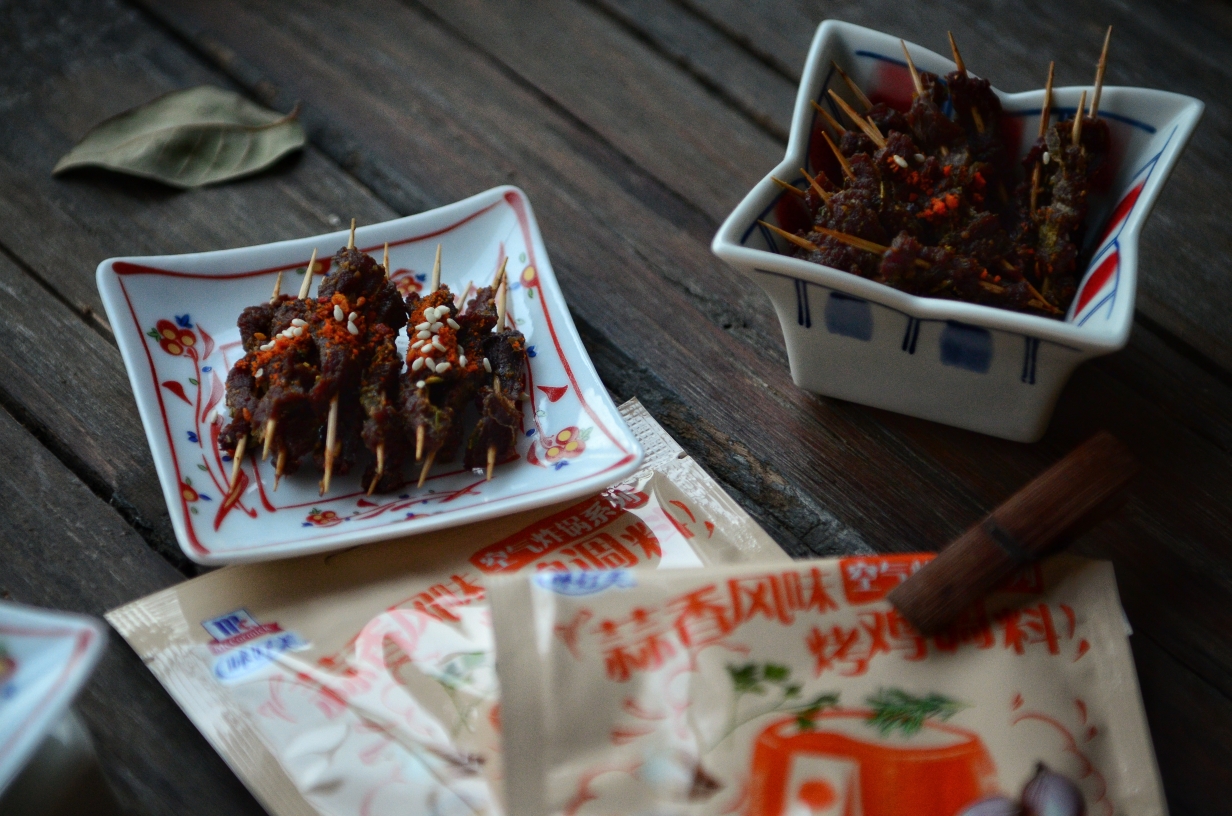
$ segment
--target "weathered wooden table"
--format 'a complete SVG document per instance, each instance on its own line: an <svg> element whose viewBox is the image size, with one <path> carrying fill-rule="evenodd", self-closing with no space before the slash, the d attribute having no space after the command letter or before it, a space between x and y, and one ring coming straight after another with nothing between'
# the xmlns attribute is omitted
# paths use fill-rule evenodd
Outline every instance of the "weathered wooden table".
<svg viewBox="0 0 1232 816"><path fill-rule="evenodd" d="M12 456L0 475L0 594L5 599L96 614L196 574L175 543L132 396L93 282L96 263L111 255L199 251L261 243L336 229L352 215L365 224L434 207L508 181L525 188L534 204L566 296L604 382L620 398L635 396L795 555L940 547L1092 431L1105 426L1130 444L1146 468L1125 511L1078 542L1080 552L1114 561L1156 749L1173 814L1232 813L1232 277L1229 273L1232 131L1232 6L1212 0L1143 3L956 0L906 5L885 0L525 0L356 0L350 3L22 0L0 4L0 438ZM1137 322L1128 349L1080 368L1065 391L1046 439L1035 445L1015 444L804 393L792 386L778 324L763 293L712 256L707 246L719 222L754 182L781 157L797 80L815 25L827 15L879 28L941 50L952 28L971 67L1010 91L1039 87L1051 58L1061 85L1089 83L1104 25L1116 25L1108 83L1164 88L1205 99L1208 111L1145 231ZM92 123L164 92L203 83L233 88L282 111L300 101L312 145L265 176L193 193L91 171L53 180L50 168ZM256 813L262 811L125 644L116 638L79 704L97 740L110 782L124 806L135 813Z"/></svg>

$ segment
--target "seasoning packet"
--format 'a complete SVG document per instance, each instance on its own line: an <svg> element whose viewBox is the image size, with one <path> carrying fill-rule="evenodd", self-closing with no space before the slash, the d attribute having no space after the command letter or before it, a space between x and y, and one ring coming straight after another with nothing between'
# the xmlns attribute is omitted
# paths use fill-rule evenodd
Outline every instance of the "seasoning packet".
<svg viewBox="0 0 1232 816"><path fill-rule="evenodd" d="M488 584L495 629L509 816L628 814L742 814L752 816L1110 816L1114 813L1159 816L1166 813L1111 564L1062 556L1025 571L943 635L922 638L897 613L884 596L933 556L909 554L667 571L570 572L503 577Z"/></svg>
<svg viewBox="0 0 1232 816"><path fill-rule="evenodd" d="M643 469L622 483L582 500L405 539L289 560L224 568L112 611L106 618L137 652L204 735L265 807L274 815L500 814L499 707L485 584L495 575L546 570L598 571L616 567L679 567L790 559L636 402L630 401L620 411L647 452Z"/></svg>

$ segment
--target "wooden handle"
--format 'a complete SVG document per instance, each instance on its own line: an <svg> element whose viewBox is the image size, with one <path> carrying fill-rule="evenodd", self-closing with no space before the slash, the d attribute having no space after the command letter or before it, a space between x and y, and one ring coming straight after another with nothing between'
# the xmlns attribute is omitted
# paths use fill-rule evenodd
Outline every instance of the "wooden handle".
<svg viewBox="0 0 1232 816"><path fill-rule="evenodd" d="M945 629L957 616L1022 567L1063 547L1103 518L1118 504L1123 490L1140 467L1125 445L1108 433L1101 431L1043 473L943 550L934 560L888 594L889 600L911 624L925 636Z"/></svg>

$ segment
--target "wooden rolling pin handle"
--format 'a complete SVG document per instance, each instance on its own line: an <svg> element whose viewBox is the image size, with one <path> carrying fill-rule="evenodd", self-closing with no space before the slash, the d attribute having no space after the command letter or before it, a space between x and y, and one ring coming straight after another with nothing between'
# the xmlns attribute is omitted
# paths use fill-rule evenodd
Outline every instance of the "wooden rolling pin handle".
<svg viewBox="0 0 1232 816"><path fill-rule="evenodd" d="M1138 464L1124 444L1108 433L1101 431L1025 486L888 595L889 600L916 629L927 636L943 630L964 611L1027 564L1061 548L1105 517L1119 504L1126 486L1138 471Z"/></svg>

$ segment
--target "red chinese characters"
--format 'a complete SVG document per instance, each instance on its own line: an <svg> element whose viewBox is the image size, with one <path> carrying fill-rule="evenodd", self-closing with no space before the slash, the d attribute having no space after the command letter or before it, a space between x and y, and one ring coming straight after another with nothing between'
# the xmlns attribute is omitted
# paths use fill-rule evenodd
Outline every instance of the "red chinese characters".
<svg viewBox="0 0 1232 816"><path fill-rule="evenodd" d="M927 656L927 641L915 631L895 609L858 613L855 626L834 625L828 628L814 627L805 638L805 645L815 659L814 673L818 676L830 670L845 676L856 676L866 672L872 659L881 654L901 653L908 660L921 660Z"/></svg>
<svg viewBox="0 0 1232 816"><path fill-rule="evenodd" d="M596 639L610 678L620 681L626 681L633 672L657 668L680 648L691 650L719 641L750 620L764 619L783 625L791 625L799 614L808 612L825 613L839 608L826 585L826 574L816 567L806 572L789 571L732 579L720 584L710 584L668 600L660 607L635 609L626 619L602 619L584 629L584 634ZM567 644L576 656L578 631L569 629Z"/></svg>
<svg viewBox="0 0 1232 816"><path fill-rule="evenodd" d="M646 494L617 487L573 505L475 553L469 561L484 573L511 572L534 566L540 569L597 569L634 566L659 556L659 545L655 536L636 516L625 509L643 506L649 500Z"/></svg>
<svg viewBox="0 0 1232 816"><path fill-rule="evenodd" d="M1070 625L1058 630L1056 613L1044 602L1004 611L991 618L981 609L973 610L945 632L929 638L922 637L894 610L860 612L854 626L840 625L813 628L805 638L805 644L815 660L814 671L818 677L829 670L846 677L864 674L876 656L898 653L906 660L924 660L930 650L941 653L954 653L961 647L971 647L982 650L992 649L998 646L1021 655L1031 648L1043 648L1051 655L1060 654L1062 641L1074 638L1075 629L1068 610L1062 605L1060 619Z"/></svg>
<svg viewBox="0 0 1232 816"><path fill-rule="evenodd" d="M484 588L478 584L476 579L466 575L453 575L448 581L433 585L408 599L409 606L442 621L455 622L461 619L451 610L484 600Z"/></svg>
<svg viewBox="0 0 1232 816"><path fill-rule="evenodd" d="M840 565L846 599L850 604L864 604L882 600L892 590L918 570L934 556L928 554L914 554L867 557L857 557L842 559Z"/></svg>

